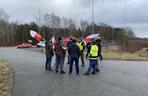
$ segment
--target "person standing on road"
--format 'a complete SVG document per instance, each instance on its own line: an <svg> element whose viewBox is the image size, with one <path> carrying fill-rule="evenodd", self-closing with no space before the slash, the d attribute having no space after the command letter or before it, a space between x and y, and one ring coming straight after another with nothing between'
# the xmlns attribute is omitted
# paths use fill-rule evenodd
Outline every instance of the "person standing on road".
<svg viewBox="0 0 148 96"><path fill-rule="evenodd" d="M100 70L100 66L102 59L103 61L102 52L102 45L103 45L101 41L100 36L97 40L96 38L96 43L99 49L98 54L98 59L96 67L96 71L99 72Z"/></svg>
<svg viewBox="0 0 148 96"><path fill-rule="evenodd" d="M79 61L80 51L79 47L76 43L76 40L72 40L72 44L68 49L68 54L69 54L71 59L69 69L69 74L71 74L73 69L73 64L75 61L76 73L79 74Z"/></svg>
<svg viewBox="0 0 148 96"><path fill-rule="evenodd" d="M46 56L45 69L46 70L51 71L52 70L51 65L53 55L54 55L52 46L51 41L50 43L48 39L45 43L45 49L46 53L45 51Z"/></svg>
<svg viewBox="0 0 148 96"><path fill-rule="evenodd" d="M87 59L90 52L91 42L88 42L86 45L87 51L86 55L86 59Z"/></svg>
<svg viewBox="0 0 148 96"><path fill-rule="evenodd" d="M64 67L64 63L66 52L67 51L63 48L62 39L63 38L59 37L56 43L54 51L55 51L56 58L55 63L55 67L56 65L55 69L57 74L59 70L59 65L60 67L60 74L64 74L67 72L64 72L63 67Z"/></svg>
<svg viewBox="0 0 148 96"><path fill-rule="evenodd" d="M67 44L67 51L69 49L72 44L72 38L70 38L70 40ZM68 53L68 59L67 64L70 64L70 61L71 59Z"/></svg>
<svg viewBox="0 0 148 96"><path fill-rule="evenodd" d="M98 46L97 46L95 41L93 41L90 49L89 58L90 62L89 67L87 71L84 75L89 75L91 70L92 69L93 69L92 74L96 74L96 67L98 56Z"/></svg>
<svg viewBox="0 0 148 96"><path fill-rule="evenodd" d="M78 44L80 51L80 56L82 64L81 67L84 67L85 63L84 65L84 53L85 47L85 43L81 40Z"/></svg>

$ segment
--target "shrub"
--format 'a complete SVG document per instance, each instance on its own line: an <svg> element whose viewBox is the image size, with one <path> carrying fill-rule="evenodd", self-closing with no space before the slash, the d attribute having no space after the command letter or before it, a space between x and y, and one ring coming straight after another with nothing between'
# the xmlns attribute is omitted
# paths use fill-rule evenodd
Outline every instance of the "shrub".
<svg viewBox="0 0 148 96"><path fill-rule="evenodd" d="M142 40L129 40L131 41L123 42L123 43L119 45L119 49L120 51L131 52L135 52L141 50L143 48L148 48L148 41Z"/></svg>

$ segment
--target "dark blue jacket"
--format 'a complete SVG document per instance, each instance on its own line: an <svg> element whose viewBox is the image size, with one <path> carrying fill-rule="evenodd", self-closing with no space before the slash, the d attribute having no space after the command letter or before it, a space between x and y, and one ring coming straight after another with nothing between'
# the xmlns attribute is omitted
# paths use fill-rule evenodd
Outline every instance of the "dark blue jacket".
<svg viewBox="0 0 148 96"><path fill-rule="evenodd" d="M70 57L74 57L79 58L80 54L80 50L77 44L76 43L72 43L70 47L68 49L68 55L69 53Z"/></svg>
<svg viewBox="0 0 148 96"><path fill-rule="evenodd" d="M67 44L68 49L72 44L72 41L70 40Z"/></svg>

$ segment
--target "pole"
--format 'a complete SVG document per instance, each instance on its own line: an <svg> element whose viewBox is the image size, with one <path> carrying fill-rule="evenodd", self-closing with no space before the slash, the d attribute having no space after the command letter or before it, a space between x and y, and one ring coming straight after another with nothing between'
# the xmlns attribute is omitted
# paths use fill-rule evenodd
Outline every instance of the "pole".
<svg viewBox="0 0 148 96"><path fill-rule="evenodd" d="M92 0L92 33L94 33L94 0Z"/></svg>
<svg viewBox="0 0 148 96"><path fill-rule="evenodd" d="M125 42L125 40L126 28L126 0L123 0L124 6L123 4L124 8L124 22L123 20L124 24L123 23L124 30L124 34L123 32L124 38L123 38Z"/></svg>
<svg viewBox="0 0 148 96"><path fill-rule="evenodd" d="M41 31L40 27L41 23L41 17L40 19L41 13L40 7L40 3L39 1L38 8L39 6L38 13L38 29L39 27L38 31L39 30L39 34L41 34L41 33L40 30Z"/></svg>

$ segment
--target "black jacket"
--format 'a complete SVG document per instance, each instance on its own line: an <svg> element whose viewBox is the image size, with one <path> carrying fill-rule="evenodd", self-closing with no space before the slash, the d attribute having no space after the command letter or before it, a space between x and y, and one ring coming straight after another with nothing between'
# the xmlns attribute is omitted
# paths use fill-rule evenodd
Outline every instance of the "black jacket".
<svg viewBox="0 0 148 96"><path fill-rule="evenodd" d="M78 45L76 43L72 43L72 44L68 49L68 54L72 57L76 57L77 58L78 57L79 59L80 54L80 50Z"/></svg>

